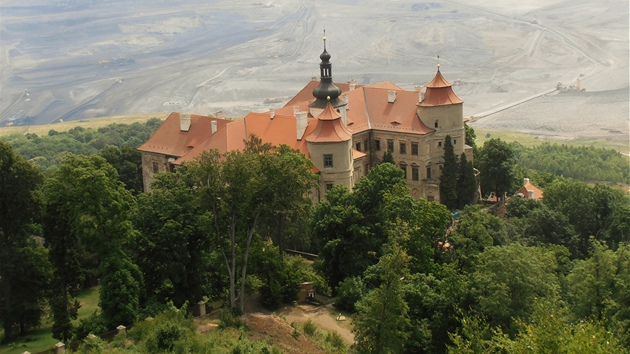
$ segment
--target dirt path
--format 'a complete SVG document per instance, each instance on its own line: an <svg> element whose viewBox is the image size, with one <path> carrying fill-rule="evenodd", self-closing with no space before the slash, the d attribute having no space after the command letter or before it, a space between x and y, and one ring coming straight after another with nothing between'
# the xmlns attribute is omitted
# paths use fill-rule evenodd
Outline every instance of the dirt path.
<svg viewBox="0 0 630 354"><path fill-rule="evenodd" d="M333 331L339 334L348 345L354 344L354 336L351 330L351 325L349 320L341 321L337 321L336 317L331 315L332 305L315 307L310 305L288 306L278 311L286 317L288 323L295 322L306 322L310 319L315 325L324 330L329 331Z"/></svg>

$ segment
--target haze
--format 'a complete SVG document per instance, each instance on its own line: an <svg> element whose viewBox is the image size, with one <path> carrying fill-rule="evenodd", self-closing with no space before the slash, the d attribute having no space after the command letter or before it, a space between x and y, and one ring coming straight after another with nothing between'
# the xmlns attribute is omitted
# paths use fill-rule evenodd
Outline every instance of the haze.
<svg viewBox="0 0 630 354"><path fill-rule="evenodd" d="M332 57L334 81L343 82L354 78L360 85L388 81L407 89L427 83L435 74L438 57L444 77L456 84L455 91L465 101L464 114L477 119L472 126L526 131L536 134L564 137L586 136L628 140L628 4L626 0L570 0L493 1L479 0L426 2L361 0L351 1L179 1L3 0L0 6L0 123L39 124L114 115L177 111L208 114L223 110L230 117L280 106L317 74L324 27ZM487 114L541 94L548 94L498 113ZM564 89L577 85L586 91L554 91L559 82Z"/></svg>

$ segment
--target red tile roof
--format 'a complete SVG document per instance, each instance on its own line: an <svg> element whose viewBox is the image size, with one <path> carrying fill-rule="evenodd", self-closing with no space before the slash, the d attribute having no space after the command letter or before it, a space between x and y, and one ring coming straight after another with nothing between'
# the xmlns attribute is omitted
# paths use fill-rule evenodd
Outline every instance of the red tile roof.
<svg viewBox="0 0 630 354"><path fill-rule="evenodd" d="M338 142L347 141L352 138L352 132L345 126L341 120L341 115L334 109L329 102L323 112L319 115L315 129L309 134L305 134L305 140L308 142L320 143L325 142Z"/></svg>
<svg viewBox="0 0 630 354"><path fill-rule="evenodd" d="M452 89L452 85L444 78L438 68L438 70L433 80L426 85L426 90L424 99L419 105L425 107L432 106L439 106L463 103L461 99L456 96Z"/></svg>
<svg viewBox="0 0 630 354"><path fill-rule="evenodd" d="M374 129L384 131L401 132L424 135L432 132L435 130L425 126L417 116L416 108L419 96L418 92L399 89L396 90L396 100L392 103L388 103L388 91L392 88L385 86L384 88L371 86L365 86L348 92L349 109L347 112L347 120L348 128L354 133L359 133L370 129Z"/></svg>
<svg viewBox="0 0 630 354"><path fill-rule="evenodd" d="M155 133L143 144L137 149L141 151L157 153L177 157L183 156L205 141L212 134L211 121L217 121L217 129L224 127L229 121L217 118L191 114L191 123L189 131L180 131L180 112L172 112L169 116Z"/></svg>
<svg viewBox="0 0 630 354"><path fill-rule="evenodd" d="M514 194L522 194L524 199L530 199L529 196L529 192L530 190L534 191L534 200L540 200L543 198L544 192L534 185L528 182L527 182Z"/></svg>
<svg viewBox="0 0 630 354"><path fill-rule="evenodd" d="M283 107L276 110L272 120L269 112L263 113L250 113L241 120L233 121L198 115L191 115L191 125L188 132L180 131L180 113L172 112L159 129L138 150L157 153L178 158L174 163L178 164L196 159L203 151L216 149L223 153L232 150L244 148L244 141L252 135L260 137L263 141L277 146L284 144L300 151L309 157L306 142L334 142L351 140L353 133L359 133L371 129L422 135L434 132L434 130L424 125L417 115L418 92L404 90L389 82L366 86L357 85L355 89L349 91L349 84L335 84L343 90L342 97L347 95L348 103L346 114L347 126L342 123L339 113L329 104L318 119L308 116L308 125L303 135L305 139L298 140L294 106L298 106L301 112L309 111L309 103L313 101L312 90L319 85L319 81L312 80L294 97ZM453 92L450 83L446 81L438 70L436 77L428 84L424 101L419 105L428 106L463 103ZM388 103L388 93L391 89L396 92L396 99L393 103ZM212 135L211 121L217 121L217 131ZM355 159L364 156L360 151L352 151Z"/></svg>
<svg viewBox="0 0 630 354"><path fill-rule="evenodd" d="M301 104L308 101L309 103L315 100L315 98L313 95L313 90L319 85L319 81L313 78L309 83L288 102L286 103L284 107L293 107L294 105ZM345 83L333 83L338 87L344 92L349 90L349 84ZM361 87L359 84L357 87Z"/></svg>

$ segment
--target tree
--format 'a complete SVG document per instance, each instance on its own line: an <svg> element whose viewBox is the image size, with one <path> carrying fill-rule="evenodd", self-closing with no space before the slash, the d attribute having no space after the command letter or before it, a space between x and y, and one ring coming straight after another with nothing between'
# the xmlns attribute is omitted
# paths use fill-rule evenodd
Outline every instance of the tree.
<svg viewBox="0 0 630 354"><path fill-rule="evenodd" d="M141 274L125 252L130 242L137 234L129 220L130 211L135 207L135 200L131 194L118 179L117 171L100 156L78 156L70 154L65 157L63 162L48 180L46 186L46 200L48 204L53 205L60 216L80 238L83 245L97 253L101 263L100 271L105 277L102 282L99 304L107 321L109 326L132 323L138 311L141 286L135 286L142 283ZM71 239L52 239L61 243L50 247L65 247L63 242ZM119 306L117 303L120 299L127 302ZM119 319L126 321L116 323Z"/></svg>
<svg viewBox="0 0 630 354"><path fill-rule="evenodd" d="M409 314L412 330L405 348L408 353L422 352L431 353L445 353L446 345L450 343L449 333L455 333L461 326L462 310L472 308L475 304L473 296L474 292L470 275L459 270L456 264L435 264L430 273L426 272L411 274L409 278L409 282L405 284L405 299L409 305Z"/></svg>
<svg viewBox="0 0 630 354"><path fill-rule="evenodd" d="M466 145L471 146L473 149L474 156L477 156L478 149L477 148L475 140L476 140L476 134L473 128L471 127L467 124L465 124L466 137L465 141Z"/></svg>
<svg viewBox="0 0 630 354"><path fill-rule="evenodd" d="M466 269L471 267L476 256L487 248L493 246L497 246L506 244L507 238L507 231L505 223L499 218L490 214L483 210L478 206L467 206L464 210L455 230L450 237L454 251L454 256L462 268Z"/></svg>
<svg viewBox="0 0 630 354"><path fill-rule="evenodd" d="M586 354L629 353L628 349L619 337L609 331L598 322L589 320L572 323L567 319L567 310L560 304L544 299L539 299L534 302L534 310L531 321L519 321L519 331L514 338L507 335L499 328L492 328L483 318L466 316L462 320L463 327L459 333L451 333L453 344L448 347L448 354L499 353L533 353L566 354Z"/></svg>
<svg viewBox="0 0 630 354"><path fill-rule="evenodd" d="M49 250L49 258L54 268L49 304L53 319L53 337L67 343L72 336L73 327L71 321L77 318L79 305L75 298L85 277L82 261L84 250L76 233L72 231L72 227L61 211L58 204L47 203L43 221L43 235L45 239L45 244Z"/></svg>
<svg viewBox="0 0 630 354"><path fill-rule="evenodd" d="M222 155L215 151L204 153L199 160L191 165L203 206L210 212L209 229L215 237L215 244L223 256L229 277L229 296L231 309L243 312L248 263L253 240L263 219L274 213L286 215L297 204L296 199L301 200L307 192L311 182L291 184L291 191L281 192L287 182L279 176L292 173L301 181L309 181L312 175L305 159L298 157L298 163L288 155L285 147L278 150L254 136L247 142L245 151L232 151ZM239 270L240 274L240 292L236 289ZM288 160L277 161L284 158Z"/></svg>
<svg viewBox="0 0 630 354"><path fill-rule="evenodd" d="M579 236L578 245L578 258L587 258L590 246L590 236L606 242L611 249L615 249L620 242L628 241L628 236L624 231L625 220L630 220L630 210L627 206L629 202L628 197L621 192L610 187L598 184L592 187L583 182L573 181L565 179L558 179L545 189L544 204L552 210L565 215Z"/></svg>
<svg viewBox="0 0 630 354"><path fill-rule="evenodd" d="M383 163L370 170L368 175L355 184L353 193L342 187L334 187L327 195L327 200L315 206L311 219L311 228L320 257L321 270L333 289L347 276L361 276L368 267L377 263L382 253L382 247L387 241L388 222L395 216L406 222L415 217L415 203L409 195L409 191L404 182L402 169L388 163Z"/></svg>
<svg viewBox="0 0 630 354"><path fill-rule="evenodd" d="M358 311L354 319L355 347L359 353L398 353L402 351L409 335L410 323L408 315L409 307L404 298L403 282L408 273L409 258L404 250L397 241L407 237L405 228L401 226L396 230L392 230L393 234L390 241L385 248L385 252L376 266L380 275L380 285L375 289L371 291L362 299L356 305Z"/></svg>
<svg viewBox="0 0 630 354"><path fill-rule="evenodd" d="M14 152L10 145L0 141L0 256L2 260L0 264L0 317L4 330L4 341L8 341L19 335L24 335L28 329L38 325L42 314L41 308L51 269L45 250L34 242L31 237L33 222L39 217L42 201L39 189L44 178L37 169Z"/></svg>
<svg viewBox="0 0 630 354"><path fill-rule="evenodd" d="M477 179L475 176L472 162L467 161L466 153L462 153L459 160L459 170L457 178L457 184L456 188L457 192L457 209L463 209L466 205L475 203L477 198L477 188L478 190Z"/></svg>
<svg viewBox="0 0 630 354"><path fill-rule="evenodd" d="M109 146L99 152L99 155L106 159L117 171L120 181L124 183L127 188L135 194L143 193L142 166L141 153L135 148L128 146L116 147L118 146Z"/></svg>
<svg viewBox="0 0 630 354"><path fill-rule="evenodd" d="M514 180L514 167L516 163L514 152L510 145L500 139L491 139L486 141L480 151L480 157L477 164L480 172L480 182L484 195L495 194L499 200L503 201L504 194L510 192L512 188Z"/></svg>
<svg viewBox="0 0 630 354"><path fill-rule="evenodd" d="M516 333L516 328L514 320L528 321L533 313L534 300L543 298L557 302L560 288L556 272L558 266L555 255L550 251L540 247L526 247L517 243L506 246L489 247L479 254L476 260L473 277L478 294L478 302L482 312L488 316L492 325L499 326L507 333L512 334Z"/></svg>
<svg viewBox="0 0 630 354"><path fill-rule="evenodd" d="M204 229L209 217L197 197L193 177L189 169L182 165L172 173L157 174L150 193L138 195L138 207L131 217L139 233L132 247L134 260L139 267L143 275L148 301L156 301L163 304L171 301L177 306L182 306L184 302L195 303L201 300L204 296L221 293L223 284L212 279L213 269L211 261L213 249L211 237Z"/></svg>
<svg viewBox="0 0 630 354"><path fill-rule="evenodd" d="M624 243L615 251L610 250L600 242L592 240L592 257L576 262L575 266L567 278L569 287L568 298L572 311L576 318L581 320L591 318L602 322L608 331L615 332L617 336L625 340L626 345L630 345L630 310L628 306L630 302L630 247Z"/></svg>
<svg viewBox="0 0 630 354"><path fill-rule="evenodd" d="M457 156L455 155L453 146L450 135L447 135L444 142L444 156L443 154L444 163L442 167L442 171L439 184L440 190L440 202L446 206L449 210L453 210L457 208L458 204L457 186L458 184L458 165Z"/></svg>

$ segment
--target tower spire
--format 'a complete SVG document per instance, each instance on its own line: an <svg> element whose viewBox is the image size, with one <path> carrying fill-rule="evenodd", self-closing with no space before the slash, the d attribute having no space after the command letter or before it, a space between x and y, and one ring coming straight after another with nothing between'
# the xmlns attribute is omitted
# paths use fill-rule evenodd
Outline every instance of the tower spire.
<svg viewBox="0 0 630 354"><path fill-rule="evenodd" d="M322 109L326 107L327 103L329 102L336 108L345 104L346 103L338 98L342 90L333 83L332 72L331 55L327 52L326 45L327 39L325 35L325 30L324 28L323 47L323 51L320 56L321 61L320 64L320 83L313 91L313 96L317 99L308 106Z"/></svg>

